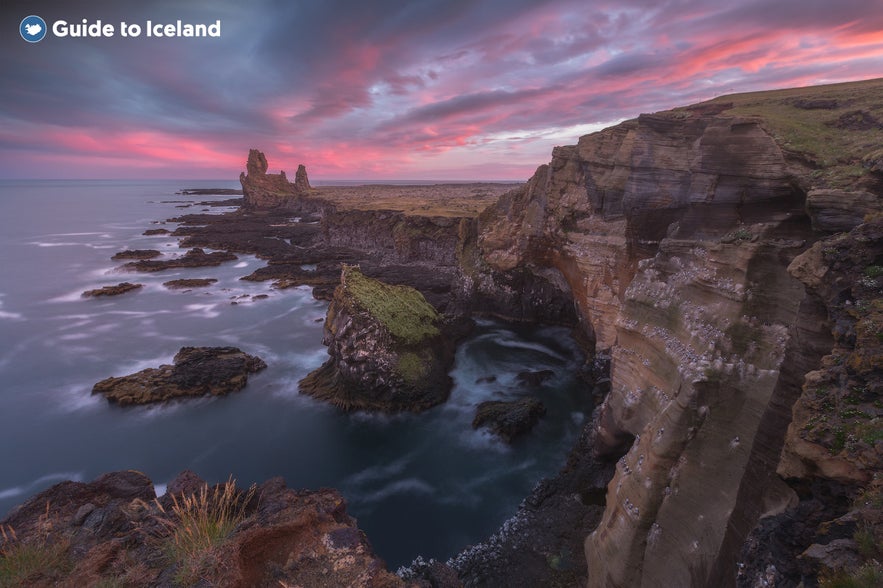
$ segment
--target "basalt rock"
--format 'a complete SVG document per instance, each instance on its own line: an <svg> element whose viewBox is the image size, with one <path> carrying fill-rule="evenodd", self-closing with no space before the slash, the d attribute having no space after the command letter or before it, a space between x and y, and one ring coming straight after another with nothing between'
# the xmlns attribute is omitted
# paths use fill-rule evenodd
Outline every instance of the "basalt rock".
<svg viewBox="0 0 883 588"><path fill-rule="evenodd" d="M479 404L476 408L476 413L472 423L473 428L486 427L494 434L499 436L505 443L510 443L517 437L528 433L538 422L540 418L546 411L545 406L537 399L528 397L512 401L486 401Z"/></svg>
<svg viewBox="0 0 883 588"><path fill-rule="evenodd" d="M386 588L404 586L404 582L386 570L352 517L347 514L345 501L336 490L305 491L288 489L279 477L247 490L238 488L232 482L211 487L191 472L184 472L169 484L169 492L157 500L152 482L140 472L126 471L107 474L90 483L62 482L31 498L0 521L0 553L10 559L43 556L43 564L29 575L24 575L25 566L4 568L3 585L68 586L122 585L139 587L193 584L231 587L286 586ZM202 514L210 518L214 509L224 506L236 523L229 535L191 554L171 549L177 533L188 533L175 513L175 505L189 502L202 505Z"/></svg>
<svg viewBox="0 0 883 588"><path fill-rule="evenodd" d="M422 411L447 400L452 383L447 372L453 360L453 345L442 333L441 317L417 290L406 286L392 286L367 277L357 267L345 265L326 316L323 343L329 346L330 359L298 384L301 392L331 403L345 410L375 410L387 412Z"/></svg>
<svg viewBox="0 0 883 588"><path fill-rule="evenodd" d="M240 182L242 186L244 207L248 209L272 209L279 208L309 212L318 212L324 210L329 204L309 196L312 189L308 181L306 169L303 165L299 165L294 182L289 181L284 171L277 174L267 174L268 163L264 154L256 149L251 149L246 166L247 172L240 173Z"/></svg>
<svg viewBox="0 0 883 588"><path fill-rule="evenodd" d="M155 272L178 268L208 267L217 266L228 261L233 261L238 259L236 255L226 251L217 251L206 253L202 248L194 248L186 252L183 256L164 260L144 259L127 263L123 266L124 270L143 272Z"/></svg>
<svg viewBox="0 0 883 588"><path fill-rule="evenodd" d="M218 280L214 278L188 278L186 279L180 279L168 281L163 283L163 286L170 289L184 289L209 286L217 282Z"/></svg>
<svg viewBox="0 0 883 588"><path fill-rule="evenodd" d="M150 249L152 250L126 250L116 253L112 258L113 260L136 259L134 260L150 259L161 256L161 251Z"/></svg>
<svg viewBox="0 0 883 588"><path fill-rule="evenodd" d="M149 368L127 376L107 378L95 384L91 393L104 395L111 403L123 405L135 405L162 402L178 398L223 395L240 390L245 387L249 375L267 367L260 358L249 355L234 347L183 347L175 356L173 365L162 365L157 368Z"/></svg>
<svg viewBox="0 0 883 588"><path fill-rule="evenodd" d="M123 282L118 284L90 290L83 292L82 297L92 297L115 296L132 291L141 289L144 285L140 284L135 284L127 282Z"/></svg>

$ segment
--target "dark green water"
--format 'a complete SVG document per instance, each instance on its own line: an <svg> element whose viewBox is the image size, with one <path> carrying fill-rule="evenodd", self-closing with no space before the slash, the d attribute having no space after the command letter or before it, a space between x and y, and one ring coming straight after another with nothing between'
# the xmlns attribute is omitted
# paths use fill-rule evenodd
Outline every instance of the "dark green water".
<svg viewBox="0 0 883 588"><path fill-rule="evenodd" d="M575 377L582 356L565 329L515 327L485 320L459 349L452 376L456 382L449 403L416 416L345 415L297 393L297 381L323 362L327 352L321 343L325 303L313 300L308 289L273 291L269 285L238 281L263 263L247 255L222 266L138 275L117 272L110 256L122 249L157 248L173 256L181 253L174 238L141 236L153 221L201 210L201 206L181 210L167 200L206 199L173 195L181 187L237 187L230 182L111 182L0 182L0 383L0 515L33 494L64 478L88 481L111 469L139 469L161 486L187 467L213 483L232 476L245 485L281 475L291 487L337 487L347 496L349 510L393 569L420 554L442 560L495 531L540 478L556 473L576 436L588 407L588 396ZM246 390L226 398L189 401L161 407L119 409L89 394L95 381L167 362L183 345L234 345L262 357L270 367L252 378ZM514 398L530 392L541 396L549 412L529 436L509 447L470 426L476 403L489 399ZM80 298L81 291L127 280L146 284L143 291L105 300ZM160 283L182 277L218 277L214 287L186 292L166 290ZM518 371L552 369L556 375L532 392L517 383ZM233 297L268 293L267 299L233 305ZM496 376L494 383L475 383L485 376Z"/></svg>

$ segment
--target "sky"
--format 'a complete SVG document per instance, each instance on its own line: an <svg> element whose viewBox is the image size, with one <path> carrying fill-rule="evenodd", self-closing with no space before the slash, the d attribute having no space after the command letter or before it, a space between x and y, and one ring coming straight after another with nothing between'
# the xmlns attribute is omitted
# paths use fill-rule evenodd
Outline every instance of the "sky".
<svg viewBox="0 0 883 588"><path fill-rule="evenodd" d="M883 77L883 0L379 0L255 0L69 0L64 2L1 0L0 17L0 178L104 178L235 179L244 167L249 147L265 151L272 171L293 170L305 163L312 179L525 180L550 157L552 146L573 144L583 135L644 113L690 104L730 93ZM160 23L222 24L220 38L121 37L120 22L144 25ZM51 33L55 21L79 22L113 24L114 37L58 37ZM17 31L23 17L41 15L51 32L40 43L26 43Z"/></svg>

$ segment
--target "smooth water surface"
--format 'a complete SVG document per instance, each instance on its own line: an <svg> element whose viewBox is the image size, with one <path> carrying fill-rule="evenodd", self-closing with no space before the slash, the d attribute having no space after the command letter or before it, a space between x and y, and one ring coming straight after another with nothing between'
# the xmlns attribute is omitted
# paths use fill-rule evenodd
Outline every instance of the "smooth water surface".
<svg viewBox="0 0 883 588"><path fill-rule="evenodd" d="M325 360L321 326L327 303L312 299L309 289L272 290L270 284L239 281L264 263L249 255L215 268L178 269L150 274L121 273L111 256L122 249L158 249L170 256L183 254L172 236L142 236L144 229L177 226L154 222L204 209L183 203L230 197L175 196L182 187L239 187L232 182L156 181L6 181L0 182L0 438L0 515L33 494L64 478L88 481L109 470L140 469L161 487L187 467L212 483L234 477L241 486L282 475L290 487L337 487L346 495L351 513L392 568L411 561L416 554L444 559L496 530L540 478L557 472L577 434L588 406L588 395L575 376L583 358L564 328L515 327L485 320L459 349L452 376L456 383L448 403L419 415L346 415L297 393L297 381ZM118 408L90 394L94 382L165 363L184 345L233 345L263 358L270 367L251 378L244 391L222 398L191 400L158 407ZM487 399L513 398L530 393L540 395L549 412L530 435L510 447L471 426L475 404ZM124 281L144 283L142 290L111 298L83 299L82 291ZM211 287L183 291L167 290L161 282L184 277L213 277L220 281ZM518 384L518 371L552 369L556 375L535 391ZM494 382L476 382L493 375Z"/></svg>

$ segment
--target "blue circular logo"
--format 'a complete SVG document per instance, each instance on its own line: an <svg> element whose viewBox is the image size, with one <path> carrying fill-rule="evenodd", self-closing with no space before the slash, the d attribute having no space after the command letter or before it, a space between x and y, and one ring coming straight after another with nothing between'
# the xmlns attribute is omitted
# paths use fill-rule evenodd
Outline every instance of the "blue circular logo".
<svg viewBox="0 0 883 588"><path fill-rule="evenodd" d="M46 23L41 17L34 15L26 16L21 22L20 27L20 35L26 42L35 43L40 41L45 37L47 30Z"/></svg>

